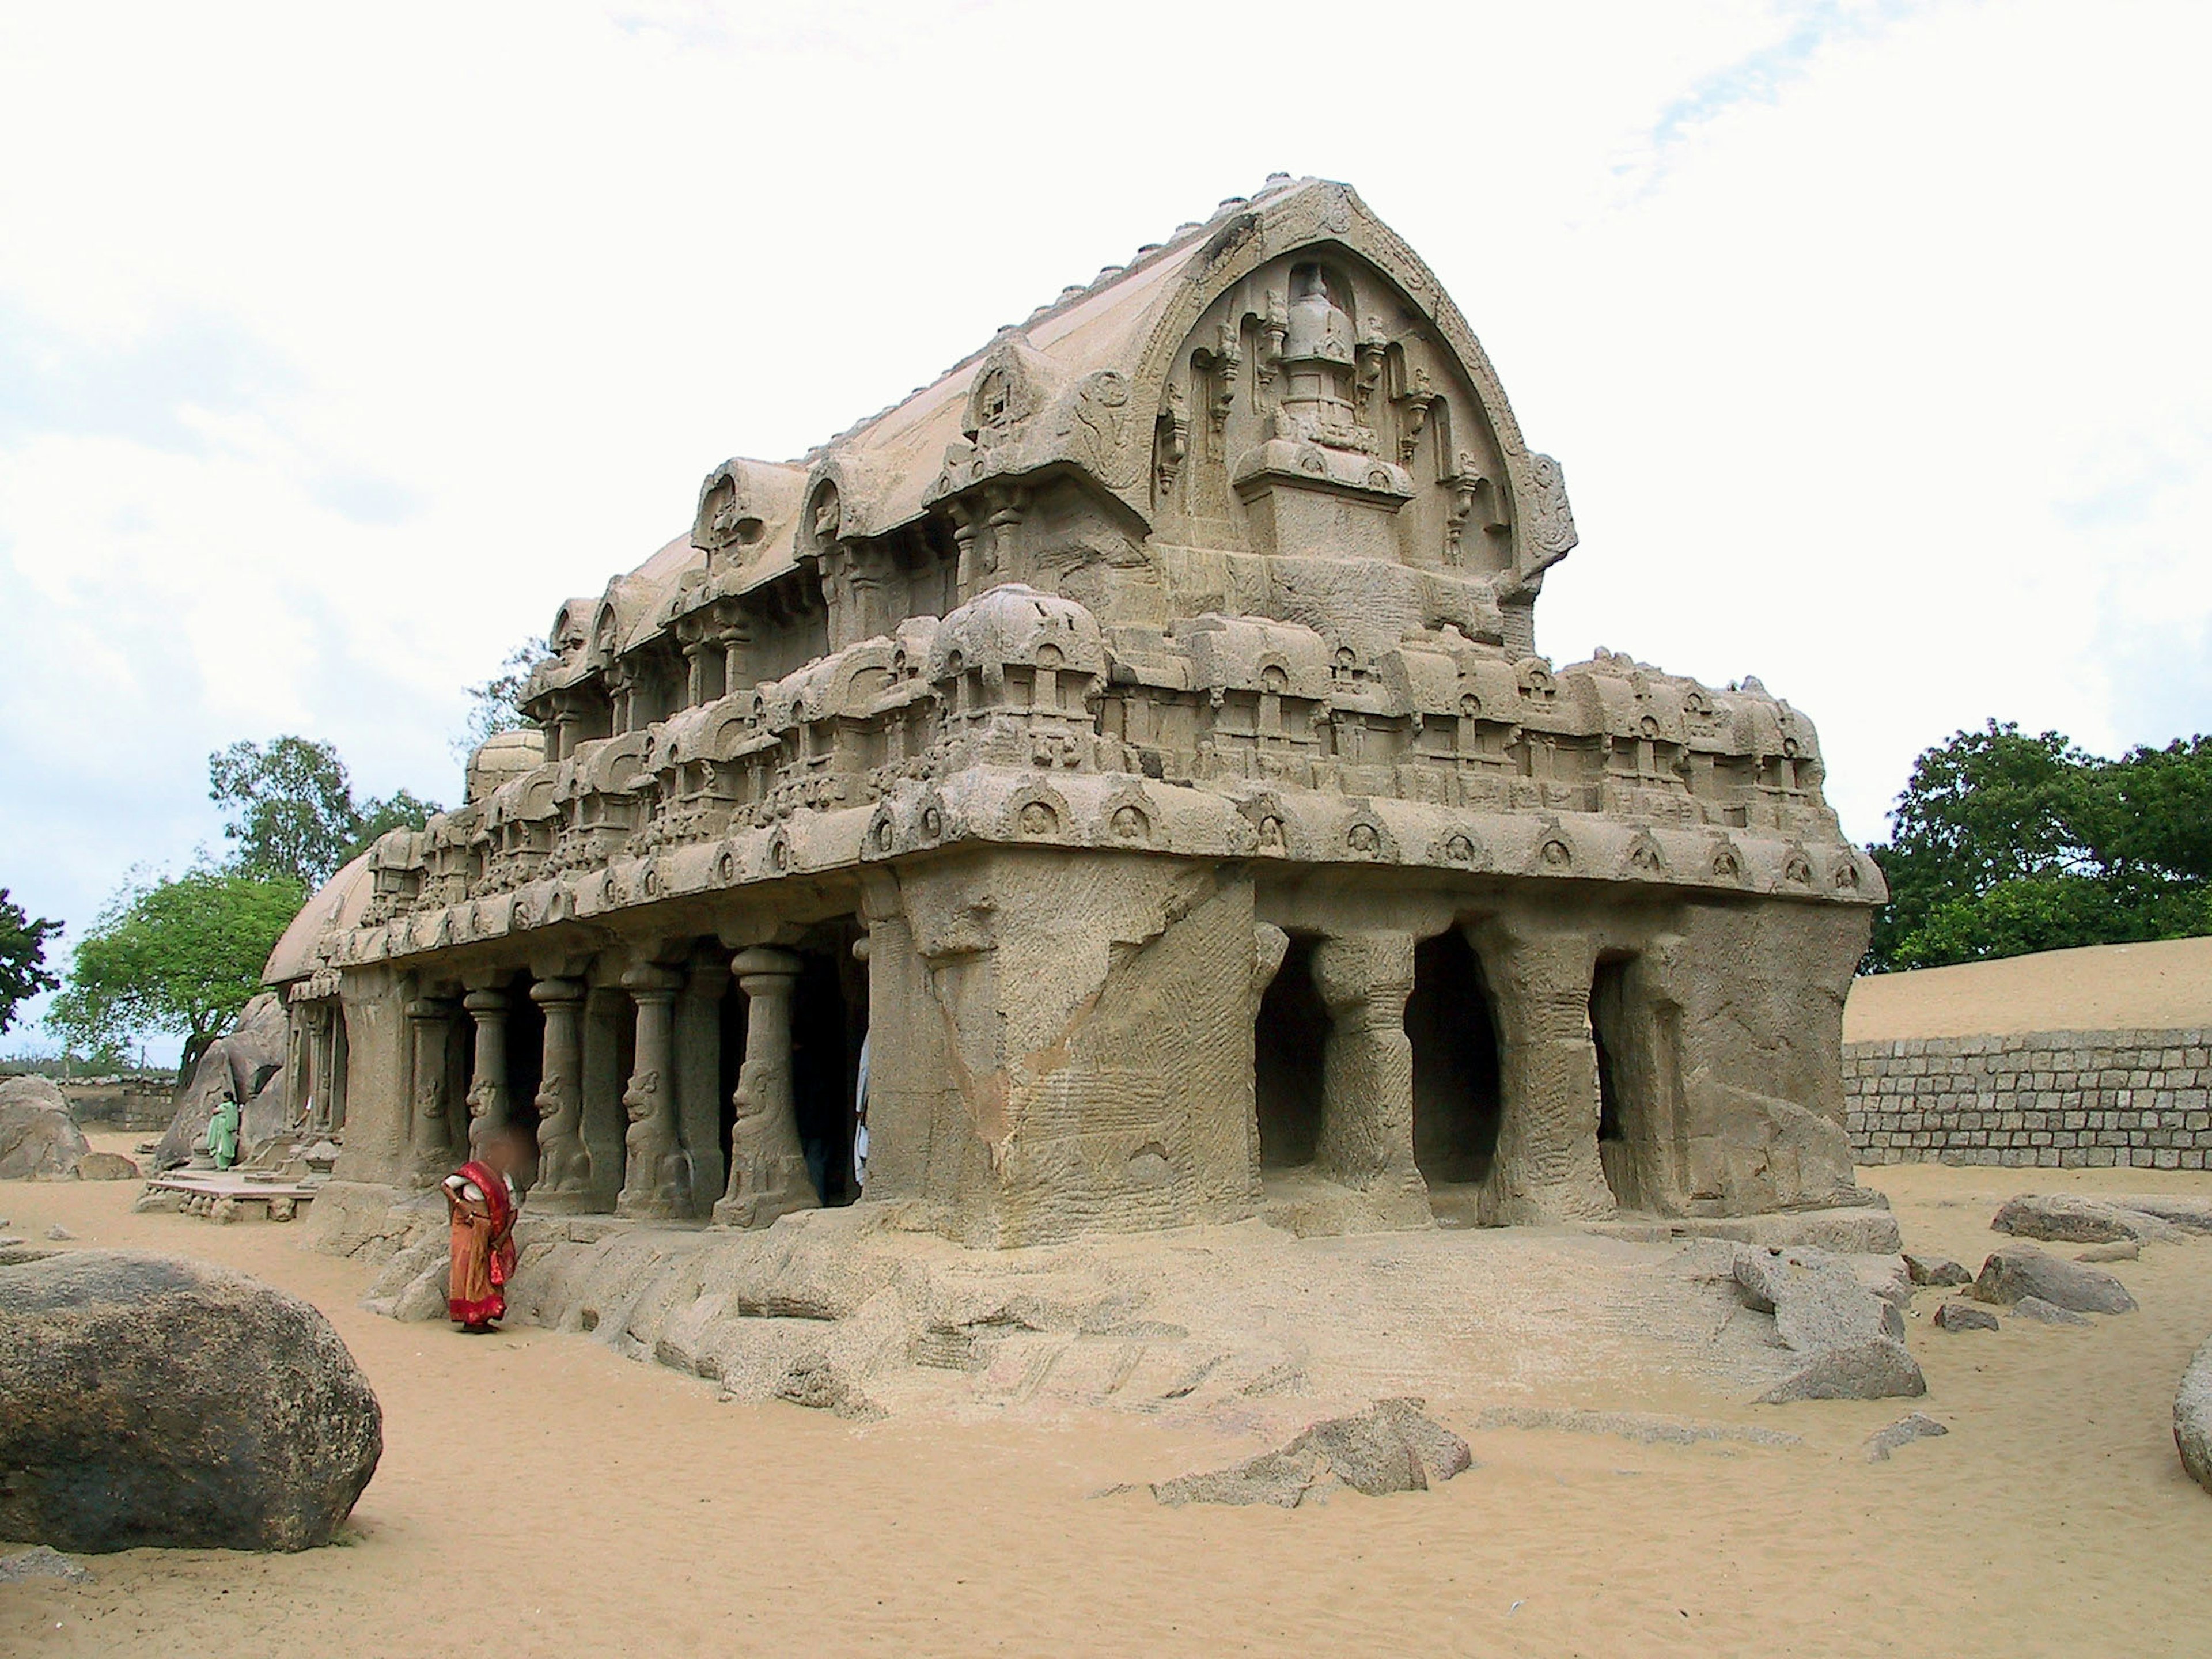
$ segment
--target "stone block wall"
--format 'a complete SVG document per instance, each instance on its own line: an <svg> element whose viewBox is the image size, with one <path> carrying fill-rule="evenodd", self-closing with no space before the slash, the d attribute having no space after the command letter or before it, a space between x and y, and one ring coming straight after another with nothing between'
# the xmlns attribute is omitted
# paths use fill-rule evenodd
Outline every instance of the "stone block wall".
<svg viewBox="0 0 2212 1659"><path fill-rule="evenodd" d="M1844 1048L1848 1131L1860 1164L1922 1162L2054 1167L2212 1168L2212 1029L2037 1032L2033 1033L1851 1043Z"/></svg>

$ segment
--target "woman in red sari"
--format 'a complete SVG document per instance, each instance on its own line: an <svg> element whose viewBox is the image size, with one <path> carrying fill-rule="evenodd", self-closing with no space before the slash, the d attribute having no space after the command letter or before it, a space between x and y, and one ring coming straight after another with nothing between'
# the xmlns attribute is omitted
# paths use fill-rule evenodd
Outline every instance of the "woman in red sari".
<svg viewBox="0 0 2212 1659"><path fill-rule="evenodd" d="M517 1162L518 1146L512 1133L494 1136L483 1148L481 1158L469 1161L442 1183L449 1206L450 1236L449 1316L467 1334L489 1334L506 1310L504 1288L514 1273L517 1255L512 1237L518 1202L508 1172Z"/></svg>

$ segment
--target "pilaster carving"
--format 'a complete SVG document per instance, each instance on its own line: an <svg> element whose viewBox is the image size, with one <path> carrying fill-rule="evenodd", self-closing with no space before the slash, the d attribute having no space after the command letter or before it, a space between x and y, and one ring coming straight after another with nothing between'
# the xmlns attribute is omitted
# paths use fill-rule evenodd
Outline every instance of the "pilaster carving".
<svg viewBox="0 0 2212 1659"><path fill-rule="evenodd" d="M716 1224L736 1227L759 1227L791 1211L815 1206L820 1202L808 1172L796 1125L791 1054L791 1000L799 968L798 958L785 951L757 946L738 953L731 966L747 999L746 1050L732 1101L735 1110L727 1191L713 1212Z"/></svg>
<svg viewBox="0 0 2212 1659"><path fill-rule="evenodd" d="M592 1160L583 1137L580 1015L586 989L580 980L548 977L533 982L529 994L543 1011L544 1022L541 1083L534 1102L538 1115L538 1176L529 1194L529 1206L538 1212L573 1213L589 1210L594 1204Z"/></svg>
<svg viewBox="0 0 2212 1659"><path fill-rule="evenodd" d="M622 1100L630 1125L626 1133L624 1183L616 1206L617 1214L638 1219L670 1219L684 1216L690 1208L691 1182L678 1128L672 1041L672 1006L683 976L670 969L650 965L632 969L622 977L636 1008L635 1063Z"/></svg>

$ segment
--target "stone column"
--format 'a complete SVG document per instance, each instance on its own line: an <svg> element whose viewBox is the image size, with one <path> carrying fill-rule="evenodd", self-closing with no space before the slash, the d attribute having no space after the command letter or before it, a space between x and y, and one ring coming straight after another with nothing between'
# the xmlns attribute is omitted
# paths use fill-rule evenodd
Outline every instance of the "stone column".
<svg viewBox="0 0 2212 1659"><path fill-rule="evenodd" d="M1497 1222L1510 1224L1610 1217L1617 1208L1603 1176L1597 1141L1600 1107L1596 1057L1588 1016L1596 949L1589 935L1570 930L1496 921L1468 929L1493 997L1501 1042L1502 1118L1486 1207Z"/></svg>
<svg viewBox="0 0 2212 1659"><path fill-rule="evenodd" d="M683 976L673 969L647 963L627 971L622 978L636 1006L635 1066L622 1100L630 1124L625 1137L624 1182L617 1203L617 1214L634 1219L671 1219L684 1217L690 1206L690 1179L678 1132L673 1070L672 1006Z"/></svg>
<svg viewBox="0 0 2212 1659"><path fill-rule="evenodd" d="M1413 1152L1412 1048L1404 1028L1404 1009L1413 983L1414 941L1411 933L1391 932L1328 938L1317 945L1313 956L1313 981L1332 1018L1323 1054L1323 1117L1315 1162L1333 1179L1367 1194L1385 1224L1420 1225L1431 1220Z"/></svg>
<svg viewBox="0 0 2212 1659"><path fill-rule="evenodd" d="M595 1207L592 1159L582 1136L582 1091L580 1016L586 993L582 981L571 978L544 978L533 982L529 995L544 1011L544 1024L541 1084L534 1103L538 1112L538 1176L527 1197L531 1210L542 1213L568 1214L586 1212Z"/></svg>
<svg viewBox="0 0 2212 1659"><path fill-rule="evenodd" d="M675 1008L674 1054L679 1133L690 1163L693 1209L696 1214L712 1204L723 1191L726 1173L720 1139L720 1040L719 1004L729 985L729 969L720 960L693 963Z"/></svg>
<svg viewBox="0 0 2212 1659"><path fill-rule="evenodd" d="M682 648L686 663L686 708L699 707L704 701L704 677L703 655L708 647L703 640L694 640L684 645Z"/></svg>
<svg viewBox="0 0 2212 1659"><path fill-rule="evenodd" d="M732 1102L735 1109L727 1191L713 1212L716 1224L738 1227L763 1226L783 1213L818 1205L796 1127L792 1070L791 1002L799 962L789 952L757 947L740 951L731 967L748 1000L746 1049Z"/></svg>
<svg viewBox="0 0 2212 1659"><path fill-rule="evenodd" d="M505 993L492 989L471 990L462 1003L475 1022L471 1082L467 1101L470 1114L469 1144L471 1157L481 1158L488 1140L504 1131L511 1119L506 1042L507 1000Z"/></svg>
<svg viewBox="0 0 2212 1659"><path fill-rule="evenodd" d="M741 626L732 626L721 631L714 637L724 653L724 696L734 693L744 684L745 658L750 641L750 633Z"/></svg>
<svg viewBox="0 0 2212 1659"><path fill-rule="evenodd" d="M447 1043L453 1010L449 1000L423 997L408 1004L406 1010L412 1046L411 1115L407 1179L410 1185L435 1186L455 1167L455 1153L447 1096Z"/></svg>

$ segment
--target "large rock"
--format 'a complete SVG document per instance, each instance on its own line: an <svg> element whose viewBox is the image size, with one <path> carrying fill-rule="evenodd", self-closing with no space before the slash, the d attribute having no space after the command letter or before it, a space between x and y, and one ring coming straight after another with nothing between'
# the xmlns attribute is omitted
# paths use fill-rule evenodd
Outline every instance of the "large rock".
<svg viewBox="0 0 2212 1659"><path fill-rule="evenodd" d="M1785 1346L1802 1353L1851 1346L1878 1337L1903 1338L1903 1321L1893 1302L1867 1287L1849 1263L1817 1249L1739 1249L1734 1261L1734 1275L1750 1307L1774 1316L1778 1334Z"/></svg>
<svg viewBox="0 0 2212 1659"><path fill-rule="evenodd" d="M2160 1219L2100 1198L2071 1194L2018 1195L2006 1200L1991 1220L1990 1230L2014 1237L2051 1242L2101 1243L2126 1239L2171 1238L2177 1230Z"/></svg>
<svg viewBox="0 0 2212 1659"><path fill-rule="evenodd" d="M2212 1234L2212 1199L2183 1194L2021 1194L2005 1202L1991 1222L1993 1231L2051 1242L2105 1243L2124 1240L2170 1242L2185 1234Z"/></svg>
<svg viewBox="0 0 2212 1659"><path fill-rule="evenodd" d="M78 1251L0 1270L0 1536L97 1553L147 1546L297 1550L327 1542L368 1482L381 1453L380 1408L368 1382L328 1320L306 1303L242 1274L187 1261L118 1252Z"/></svg>
<svg viewBox="0 0 2212 1659"><path fill-rule="evenodd" d="M1808 1362L1759 1397L1761 1403L1789 1403L1804 1400L1917 1397L1926 1394L1925 1376L1901 1341L1882 1335L1845 1347L1829 1348L1814 1353Z"/></svg>
<svg viewBox="0 0 2212 1659"><path fill-rule="evenodd" d="M1917 1286L1949 1287L1967 1285L1973 1276L1962 1264L1946 1257L1907 1252L1903 1257L1911 1285Z"/></svg>
<svg viewBox="0 0 2212 1659"><path fill-rule="evenodd" d="M1467 1442L1426 1418L1416 1400L1379 1401L1361 1414L1316 1422L1284 1447L1224 1469L1178 1477L1152 1487L1158 1502L1170 1505L1200 1503L1244 1505L1263 1503L1292 1508L1316 1492L1345 1486L1370 1497L1425 1489L1474 1467Z"/></svg>
<svg viewBox="0 0 2212 1659"><path fill-rule="evenodd" d="M2185 1472L2209 1492L2212 1492L2212 1340L2208 1340L2196 1353L2182 1376L2173 1405L2173 1434Z"/></svg>
<svg viewBox="0 0 2212 1659"><path fill-rule="evenodd" d="M72 1179L80 1160L91 1152L90 1146L70 1114L64 1097L47 1078L26 1075L0 1081L0 1180Z"/></svg>
<svg viewBox="0 0 2212 1659"><path fill-rule="evenodd" d="M2138 1304L2117 1277L2094 1266L2064 1260L2027 1244L2017 1244L1990 1254L1972 1290L1977 1300L2001 1305L2013 1304L2029 1296L2071 1312L2116 1314L2133 1310Z"/></svg>
<svg viewBox="0 0 2212 1659"><path fill-rule="evenodd" d="M1954 1333L1967 1330L1995 1330L2000 1328L2000 1321L1996 1316L1987 1309L1969 1303L1953 1301L1940 1305L1934 1317L1934 1322L1938 1328Z"/></svg>
<svg viewBox="0 0 2212 1659"><path fill-rule="evenodd" d="M283 1121L283 1077L288 1037L284 1005L274 993L263 993L248 1002L231 1031L212 1043L196 1063L192 1075L179 1096L174 1114L150 1161L155 1173L185 1164L203 1149L207 1128L216 1107L226 1093L241 1104L241 1159L255 1146L289 1126Z"/></svg>

